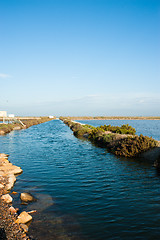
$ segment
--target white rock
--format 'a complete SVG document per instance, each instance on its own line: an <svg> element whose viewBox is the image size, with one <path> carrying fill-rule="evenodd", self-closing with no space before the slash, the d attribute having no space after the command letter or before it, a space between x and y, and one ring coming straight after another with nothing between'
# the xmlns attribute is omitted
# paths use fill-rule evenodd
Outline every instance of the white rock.
<svg viewBox="0 0 160 240"><path fill-rule="evenodd" d="M23 211L18 217L18 220L17 218L16 223L23 223L24 224L32 220L32 216L27 213L28 212Z"/></svg>
<svg viewBox="0 0 160 240"><path fill-rule="evenodd" d="M23 171L21 168L16 166L12 165L12 169L9 170L9 173L12 174L17 175L22 173Z"/></svg>
<svg viewBox="0 0 160 240"><path fill-rule="evenodd" d="M21 226L25 233L28 232L28 226L25 224L21 224Z"/></svg>
<svg viewBox="0 0 160 240"><path fill-rule="evenodd" d="M4 135L6 133L2 130L0 130L0 135Z"/></svg>
<svg viewBox="0 0 160 240"><path fill-rule="evenodd" d="M20 197L21 201L28 202L35 201L36 199L29 193L21 193Z"/></svg>
<svg viewBox="0 0 160 240"><path fill-rule="evenodd" d="M14 174L9 174L8 177L8 185L7 183L6 188L7 190L11 190L12 186L13 187L16 180L16 178Z"/></svg>
<svg viewBox="0 0 160 240"><path fill-rule="evenodd" d="M17 212L17 211L12 205L9 209L10 212L14 214L18 213Z"/></svg>
<svg viewBox="0 0 160 240"><path fill-rule="evenodd" d="M4 194L6 195L2 195L1 199L5 201L7 203L12 203L13 199L12 198L9 194Z"/></svg>
<svg viewBox="0 0 160 240"><path fill-rule="evenodd" d="M4 185L2 184L0 184L0 189L4 188Z"/></svg>
<svg viewBox="0 0 160 240"><path fill-rule="evenodd" d="M8 158L9 155L2 153L0 153L0 158Z"/></svg>
<svg viewBox="0 0 160 240"><path fill-rule="evenodd" d="M20 130L22 128L19 126L17 126L12 129L14 130Z"/></svg>

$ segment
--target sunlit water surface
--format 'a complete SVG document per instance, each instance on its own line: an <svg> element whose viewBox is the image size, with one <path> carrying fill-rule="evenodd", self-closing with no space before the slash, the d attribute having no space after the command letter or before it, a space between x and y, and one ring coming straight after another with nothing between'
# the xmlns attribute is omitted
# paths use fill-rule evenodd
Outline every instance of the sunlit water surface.
<svg viewBox="0 0 160 240"><path fill-rule="evenodd" d="M24 171L22 175L18 176L14 189L18 194L14 196L14 206L18 207L22 210L37 210L33 217L29 232L35 239L44 240L86 239L91 240L124 239L160 239L160 178L154 167L149 163L118 158L106 151L105 149L96 147L89 142L78 139L74 137L71 130L59 120L55 120L38 125L25 130L11 132L10 134L0 137L0 152L2 152L10 154L10 160L16 165L20 166ZM160 121L142 120L125 120L103 121L94 120L90 121L80 121L95 126L106 124L117 125L128 123L136 128L138 134L142 134L154 137L155 139L160 140ZM26 206L20 204L19 195L22 192L30 192L39 200Z"/></svg>

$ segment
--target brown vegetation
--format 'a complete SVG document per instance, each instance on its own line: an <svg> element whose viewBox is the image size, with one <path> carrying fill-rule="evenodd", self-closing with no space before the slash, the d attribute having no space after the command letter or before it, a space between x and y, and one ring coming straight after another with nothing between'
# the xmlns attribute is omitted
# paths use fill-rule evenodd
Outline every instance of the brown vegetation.
<svg viewBox="0 0 160 240"><path fill-rule="evenodd" d="M31 126L46 122L51 120L53 120L48 117L39 117L41 118L23 119L22 121L25 126L22 125L18 120L12 123L4 124L0 124L0 135L3 135L8 133L12 131L12 130L16 130L28 128Z"/></svg>
<svg viewBox="0 0 160 240"><path fill-rule="evenodd" d="M152 138L146 136L140 135L141 136L135 135L135 129L128 125L129 124L120 126L122 127L109 126L111 125L106 126L106 125L98 127L94 127L89 125L83 125L79 123L74 122L67 118L61 118L63 117L59 118L66 124L70 127L76 137L84 137L86 138L97 145L102 147L106 147L108 150L116 155L130 158L133 157L138 156L139 154L158 146L158 142Z"/></svg>

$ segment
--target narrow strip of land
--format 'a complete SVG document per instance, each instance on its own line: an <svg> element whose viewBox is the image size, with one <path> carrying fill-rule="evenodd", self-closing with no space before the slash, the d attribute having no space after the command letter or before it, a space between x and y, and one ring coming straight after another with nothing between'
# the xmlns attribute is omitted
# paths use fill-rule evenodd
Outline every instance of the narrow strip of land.
<svg viewBox="0 0 160 240"><path fill-rule="evenodd" d="M51 120L53 120L48 117L22 117L24 118L20 117L17 117L17 118L13 120L12 118L7 118L5 119L6 123L1 123L0 126L0 135L3 135L8 133L14 130L19 130L28 128L34 125L40 124ZM1 118L0 120L2 120Z"/></svg>
<svg viewBox="0 0 160 240"><path fill-rule="evenodd" d="M152 156L152 160L157 161L158 165L157 166L159 165L160 157L160 142L155 140L152 138L145 136L141 135L139 136L135 134L136 130L132 127L127 124L120 126L122 127L116 126L107 125L96 127L94 127L90 125L86 124L82 124L74 121L69 118L61 117L60 119L67 125L70 127L73 132L75 136L80 138L82 137L87 139L97 145L101 147L104 147L109 151L114 154L118 156L129 158L132 158L137 157L143 154L152 150L152 154L146 154L146 156ZM153 156L157 158L153 158L153 157Z"/></svg>
<svg viewBox="0 0 160 240"><path fill-rule="evenodd" d="M66 117L67 119L74 120L160 120L160 116L145 116L147 117L143 116L70 116L72 117L68 116L70 117Z"/></svg>

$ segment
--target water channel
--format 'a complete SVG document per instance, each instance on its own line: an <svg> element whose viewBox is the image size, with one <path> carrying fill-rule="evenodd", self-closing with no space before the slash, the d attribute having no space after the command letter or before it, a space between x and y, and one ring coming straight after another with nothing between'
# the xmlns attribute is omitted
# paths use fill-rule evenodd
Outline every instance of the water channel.
<svg viewBox="0 0 160 240"><path fill-rule="evenodd" d="M52 121L31 127L25 130L14 131L4 136L0 136L0 151L9 154L11 162L16 165L21 167L24 171L22 175L18 176L14 189L18 194L13 196L14 200L13 205L27 211L36 209L38 211L33 216L33 220L29 229L29 234L35 239L42 240L83 240L132 239L160 239L160 177L151 163L144 162L140 162L136 159L131 160L119 158L109 153L103 148L98 148L87 141L78 139L74 137L71 130L59 120ZM82 122L96 126L105 124L118 125L127 123L136 128L138 134L143 134L154 138L160 141L160 121L144 120L109 120L105 121L91 120ZM26 206L20 204L19 194L22 192L30 192L39 200Z"/></svg>

